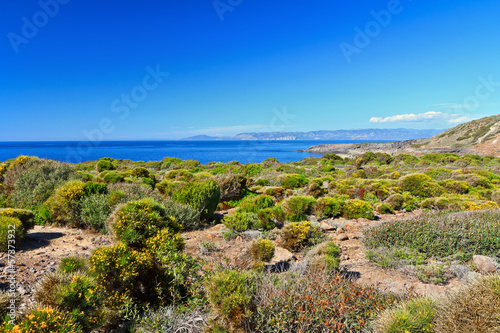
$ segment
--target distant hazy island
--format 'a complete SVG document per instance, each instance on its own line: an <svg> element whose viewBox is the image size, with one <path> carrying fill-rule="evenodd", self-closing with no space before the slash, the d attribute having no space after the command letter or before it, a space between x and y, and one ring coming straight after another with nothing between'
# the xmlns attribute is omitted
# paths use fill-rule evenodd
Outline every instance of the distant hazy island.
<svg viewBox="0 0 500 333"><path fill-rule="evenodd" d="M267 132L241 133L234 136L226 137L220 137L204 135L194 136L182 139L188 141L205 141L250 140L344 140L348 141L353 140L372 141L376 140L387 141L392 140L396 141L405 140L429 138L437 134L442 132L442 130L430 129L408 129L400 128L398 129L365 129L343 130L322 130L306 132Z"/></svg>

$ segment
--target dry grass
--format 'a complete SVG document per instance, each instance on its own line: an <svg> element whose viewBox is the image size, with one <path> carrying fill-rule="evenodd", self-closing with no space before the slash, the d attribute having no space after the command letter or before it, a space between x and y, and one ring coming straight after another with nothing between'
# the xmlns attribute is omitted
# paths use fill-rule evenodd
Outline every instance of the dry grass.
<svg viewBox="0 0 500 333"><path fill-rule="evenodd" d="M35 288L34 296L34 300L38 303L39 306L57 308L57 305L55 297L56 288L57 286L70 281L72 277L72 275L65 274L57 272L46 274L37 284Z"/></svg>
<svg viewBox="0 0 500 333"><path fill-rule="evenodd" d="M450 294L439 303L434 323L434 332L439 333L457 333L468 332L466 333L500 332L500 277L496 275L481 278L467 287L463 289Z"/></svg>

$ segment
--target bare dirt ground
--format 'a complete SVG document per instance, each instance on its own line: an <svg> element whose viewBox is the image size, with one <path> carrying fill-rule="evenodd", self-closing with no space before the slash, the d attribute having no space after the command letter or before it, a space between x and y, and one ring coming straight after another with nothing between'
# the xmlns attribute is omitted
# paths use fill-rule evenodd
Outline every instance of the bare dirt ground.
<svg viewBox="0 0 500 333"><path fill-rule="evenodd" d="M46 273L55 271L62 258L69 256L79 256L88 257L96 247L113 244L110 236L95 233L85 230L47 226L36 226L28 234L22 245L18 247L15 257L16 265L16 288L23 297L23 303L20 307L29 306L33 303L33 292L36 284ZM372 285L381 290L399 293L410 292L421 295L437 295L442 294L449 290L461 287L462 283L457 279L453 279L445 285L437 285L427 284L416 279L394 270L385 270L370 263L365 256L366 249L362 241L364 229L392 220L405 218L419 213L403 213L393 216L384 216L378 221L371 221L363 219L351 220L335 219L335 224L342 227L335 230L330 230L325 233L342 248L342 266L348 273L347 275L358 283L366 285ZM202 258L213 264L222 263L228 263L232 266L239 265L244 266L250 261L247 251L252 241L251 238L241 237L227 241L221 236L225 226L219 224L208 228L183 234L186 244L186 253ZM302 261L303 254L292 253L277 246L276 255L271 264L296 261ZM0 289L4 290L8 288L7 253L0 253ZM200 250L200 242L210 242L216 245L215 251L202 254Z"/></svg>
<svg viewBox="0 0 500 333"><path fill-rule="evenodd" d="M14 274L18 292L22 295L24 303L20 307L29 306L33 301L33 292L36 284L46 273L55 271L62 258L69 256L77 256L88 257L96 247L112 244L109 236L95 233L85 230L47 226L35 226L35 228L29 231L25 239L17 249L14 257L16 270ZM0 290L8 289L8 279L12 275L8 273L7 258L7 253L0 253Z"/></svg>

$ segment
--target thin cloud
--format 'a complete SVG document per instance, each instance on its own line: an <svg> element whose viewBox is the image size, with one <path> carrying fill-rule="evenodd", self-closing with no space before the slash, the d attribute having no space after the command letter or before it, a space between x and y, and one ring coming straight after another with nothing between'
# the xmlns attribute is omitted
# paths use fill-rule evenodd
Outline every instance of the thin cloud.
<svg viewBox="0 0 500 333"><path fill-rule="evenodd" d="M458 114L452 114L440 112L432 111L427 112L418 114L405 114L386 117L372 117L370 120L371 123L411 123L434 122L441 122L446 121L452 123L459 119L465 118Z"/></svg>

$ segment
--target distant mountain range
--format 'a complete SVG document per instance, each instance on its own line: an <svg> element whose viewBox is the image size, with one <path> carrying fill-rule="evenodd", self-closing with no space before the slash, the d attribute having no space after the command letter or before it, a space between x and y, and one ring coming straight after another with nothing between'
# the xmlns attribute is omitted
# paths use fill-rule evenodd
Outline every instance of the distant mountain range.
<svg viewBox="0 0 500 333"><path fill-rule="evenodd" d="M348 141L352 140L373 141L379 140L384 141L392 140L397 141L415 139L429 138L442 132L442 130L426 129L422 130L414 129L407 129L401 128L399 129L366 129L344 130L335 130L333 131L323 130L307 132L272 132L250 133L243 133L228 137L216 137L204 135L200 135L182 139L188 141L218 141L241 140L340 140L344 140Z"/></svg>

